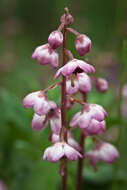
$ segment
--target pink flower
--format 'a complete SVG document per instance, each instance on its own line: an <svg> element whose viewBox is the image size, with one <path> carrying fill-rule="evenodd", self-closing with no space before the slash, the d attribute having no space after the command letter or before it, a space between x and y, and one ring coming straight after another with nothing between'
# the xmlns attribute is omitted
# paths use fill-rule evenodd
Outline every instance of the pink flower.
<svg viewBox="0 0 127 190"><path fill-rule="evenodd" d="M72 80L67 80L66 85L66 90L67 94L72 95L70 94L74 94L78 92L79 86L78 81L74 80L74 86L72 86L71 81Z"/></svg>
<svg viewBox="0 0 127 190"><path fill-rule="evenodd" d="M106 92L108 89L108 83L105 79L101 78L98 78L95 82L95 86L98 91L101 92Z"/></svg>
<svg viewBox="0 0 127 190"><path fill-rule="evenodd" d="M89 125L89 127L85 128L84 132L87 133L85 134L89 136L98 134L99 135L103 135L104 131L105 131L106 125L104 119L103 121L99 121L95 119L92 119Z"/></svg>
<svg viewBox="0 0 127 190"><path fill-rule="evenodd" d="M67 25L69 25L73 23L74 21L74 20L71 14L68 14L66 18L66 23L65 21L65 13L62 17L61 15L61 20L60 18L61 23L65 23Z"/></svg>
<svg viewBox="0 0 127 190"><path fill-rule="evenodd" d="M65 156L70 160L74 161L78 159L78 157L82 157L82 155L77 151L66 143L64 142L58 142L56 143L50 147L46 149L44 153L43 160L47 160L46 159L52 162L56 162L60 160L63 156Z"/></svg>
<svg viewBox="0 0 127 190"><path fill-rule="evenodd" d="M79 112L74 115L70 123L71 128L72 127L77 125L81 128L86 129L84 130L89 131L90 134L95 134L95 132L98 133L102 130L102 132L105 128L105 124L106 123L102 122L106 116L107 115L105 111L102 106L95 104L87 104L82 111L83 112Z"/></svg>
<svg viewBox="0 0 127 190"><path fill-rule="evenodd" d="M83 92L87 93L91 91L91 80L89 76L85 73L78 73L76 76L76 78L78 82L79 86L79 90L82 92Z"/></svg>
<svg viewBox="0 0 127 190"><path fill-rule="evenodd" d="M91 47L91 41L86 35L82 34L78 35L75 41L75 46L77 51L80 56L83 56L90 51Z"/></svg>
<svg viewBox="0 0 127 190"><path fill-rule="evenodd" d="M50 44L47 44L37 47L32 55L33 60L34 59L38 59L37 60L41 65L45 65L50 64L53 68L57 68L58 66L58 53L53 49L48 45Z"/></svg>
<svg viewBox="0 0 127 190"><path fill-rule="evenodd" d="M57 31L54 31L49 35L48 42L51 47L51 48L55 49L62 45L63 41L63 35L60 31L56 30Z"/></svg>
<svg viewBox="0 0 127 190"><path fill-rule="evenodd" d="M108 143L102 142L104 143L101 143L98 145L97 146L94 150L90 151L85 155L88 159L91 165L95 168L97 163L98 163L99 160L101 160L106 163L112 163L117 159L119 158L119 153L116 148L112 145Z"/></svg>
<svg viewBox="0 0 127 190"><path fill-rule="evenodd" d="M51 101L50 102L45 94L44 95L42 91L37 91L32 93L31 93L26 96L23 101L24 108L29 108L33 107L34 110L36 114L40 115L44 115L48 113L50 109L56 109L57 106L56 106L55 102Z"/></svg>
<svg viewBox="0 0 127 190"><path fill-rule="evenodd" d="M78 73L74 78L73 84L74 83L72 87L71 79L68 79L66 83L66 90L67 94L71 95L77 93L79 91L85 93L83 92L87 93L91 91L91 80L89 76L87 74L83 73Z"/></svg>
<svg viewBox="0 0 127 190"><path fill-rule="evenodd" d="M55 78L55 79L59 77L60 73L61 74L64 76L69 76L73 73L75 74L83 72L88 73L95 72L95 70L93 66L89 64L88 64L84 61L76 59L73 59L71 60L64 66L59 69L56 74L54 78Z"/></svg>
<svg viewBox="0 0 127 190"><path fill-rule="evenodd" d="M75 140L73 137L71 132L68 132L67 135L67 141L70 146L79 151L81 151L81 149L79 145ZM53 143L59 142L60 140L60 136L57 134L53 133L51 138Z"/></svg>
<svg viewBox="0 0 127 190"><path fill-rule="evenodd" d="M47 115L42 115L40 116L36 114L35 113L32 121L32 128L36 131L44 129L48 124L49 121L50 123L51 129L53 133L58 134L60 133L61 125L61 115L60 110L56 109L52 110L50 110Z"/></svg>

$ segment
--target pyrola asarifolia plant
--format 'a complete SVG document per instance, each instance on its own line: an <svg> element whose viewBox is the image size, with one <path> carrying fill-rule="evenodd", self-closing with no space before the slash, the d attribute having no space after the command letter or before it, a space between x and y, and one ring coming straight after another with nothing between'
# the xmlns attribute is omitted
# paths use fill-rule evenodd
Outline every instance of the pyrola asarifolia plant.
<svg viewBox="0 0 127 190"><path fill-rule="evenodd" d="M97 164L99 160L101 160L107 163L113 163L119 156L117 149L112 145L106 142L103 142L100 137L104 132L106 127L105 118L107 114L103 107L99 105L95 104L91 104L87 102L87 94L91 91L92 81L93 79L96 89L100 92L105 92L108 88L108 84L106 80L102 78L98 78L88 76L88 73L94 73L96 69L85 61L74 58L70 50L67 49L66 44L66 40L67 32L71 32L76 36L75 43L75 47L79 55L82 56L86 55L91 49L91 41L85 34L81 34L76 31L68 26L72 24L74 20L71 14L69 13L68 8L65 8L65 14L61 18L61 23L57 30L52 31L48 38L48 43L43 45L36 48L32 56L33 59L37 59L40 65L45 65L49 64L54 68L58 68L59 62L59 57L56 49L62 45L62 67L58 69L54 78L55 79L62 75L62 81L57 82L53 84L46 89L31 93L24 98L23 102L24 108L33 108L35 113L34 114L32 122L32 128L35 130L43 130L50 122L51 130L51 138L53 145L46 149L43 156L43 160L47 159L51 162L56 162L60 161L60 174L62 178L62 189L65 190L67 189L67 159L74 161L78 159L77 182L76 190L80 190L82 185L82 176L83 160L86 158L96 171ZM48 99L47 92L52 89L59 85L61 86L61 103L59 107L57 107L56 103ZM70 127L67 127L67 121L66 114L68 109L71 109L75 102L80 104L82 107L81 111L75 114L70 122ZM84 150L85 139L89 136L92 138L95 144L95 148L89 152L85 153ZM72 133L77 126L81 129L80 141L79 144L74 140ZM73 96L77 93L80 93L83 97L82 99L78 99ZM69 61L66 61L68 56Z"/></svg>

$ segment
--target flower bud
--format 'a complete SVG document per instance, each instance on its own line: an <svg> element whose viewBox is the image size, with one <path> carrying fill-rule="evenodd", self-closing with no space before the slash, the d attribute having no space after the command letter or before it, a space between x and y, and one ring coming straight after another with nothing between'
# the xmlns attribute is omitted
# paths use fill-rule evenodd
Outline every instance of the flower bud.
<svg viewBox="0 0 127 190"><path fill-rule="evenodd" d="M74 20L71 14L68 14L66 17L66 22L65 19L65 13L62 17L61 15L61 20L60 18L61 23L65 23L67 25L71 25L74 21Z"/></svg>
<svg viewBox="0 0 127 190"><path fill-rule="evenodd" d="M55 49L62 45L63 41L63 34L59 31L55 30L57 31L54 31L49 35L48 42L52 49Z"/></svg>
<svg viewBox="0 0 127 190"><path fill-rule="evenodd" d="M97 91L102 92L102 93L107 91L108 89L108 82L104 79L102 78L98 78L95 82L95 86Z"/></svg>
<svg viewBox="0 0 127 190"><path fill-rule="evenodd" d="M78 35L75 41L75 46L77 51L80 56L83 56L90 51L91 47L91 41L86 35L82 34L80 35Z"/></svg>

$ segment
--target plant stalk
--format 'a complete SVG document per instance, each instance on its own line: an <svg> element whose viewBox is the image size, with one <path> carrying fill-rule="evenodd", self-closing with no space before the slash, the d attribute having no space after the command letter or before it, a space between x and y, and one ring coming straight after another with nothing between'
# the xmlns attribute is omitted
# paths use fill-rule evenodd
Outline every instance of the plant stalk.
<svg viewBox="0 0 127 190"><path fill-rule="evenodd" d="M67 128L66 113L67 109L66 108L66 77L64 76L62 76L61 91L61 127L62 125L60 135L60 141L64 141L67 142ZM67 159L65 157L61 160L62 176L61 174L62 180L62 190L67 190ZM66 24L64 24L63 33L63 41L62 52L63 60L62 65L63 67L66 63L66 38L67 28ZM65 14L67 14L66 11Z"/></svg>
<svg viewBox="0 0 127 190"><path fill-rule="evenodd" d="M77 190L81 190L82 189L83 177L83 170L84 158L79 158L78 161L77 176L77 184L76 188ZM85 151L85 136L83 132L84 131L81 131L80 138L80 144L81 150L81 154L84 155ZM86 102L87 102L87 98L86 94L82 93L83 101Z"/></svg>

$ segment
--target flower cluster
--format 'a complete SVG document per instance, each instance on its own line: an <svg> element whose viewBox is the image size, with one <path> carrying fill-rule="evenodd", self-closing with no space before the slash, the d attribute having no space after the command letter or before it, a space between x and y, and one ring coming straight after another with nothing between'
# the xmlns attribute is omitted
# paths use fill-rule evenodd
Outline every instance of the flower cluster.
<svg viewBox="0 0 127 190"><path fill-rule="evenodd" d="M79 145L74 139L72 132L77 127L81 128L81 132L84 136L84 140L88 136L101 138L106 128L106 124L105 119L107 116L105 109L100 105L88 103L86 99L87 95L91 90L92 86L92 80L94 81L95 87L99 92L106 92L108 88L108 83L105 79L93 77L87 75L95 72L95 68L91 65L85 61L73 57L72 53L66 48L65 43L65 36L67 32L71 32L76 35L75 43L75 47L79 55L82 56L86 55L91 49L91 39L84 34L80 34L72 28L68 28L69 25L73 23L74 20L66 8L65 14L61 18L61 23L57 30L51 32L48 38L48 43L47 43L36 48L32 56L33 59L37 59L40 65L50 65L54 68L58 68L59 64L59 56L56 49L62 46L63 60L62 67L59 68L54 77L55 80L61 75L63 80L54 84L46 89L31 93L24 98L23 102L24 108L33 108L34 114L32 122L32 129L36 131L44 129L50 122L51 132L51 140L53 144L45 150L43 157L44 161L46 159L52 162L56 162L66 157L70 160L74 161L74 160L87 158L92 166L95 167L98 161L101 160L108 163L112 163L119 157L119 153L114 146L102 141L98 146L98 143L95 149L87 153L83 154L83 146ZM57 106L55 102L48 99L46 92L59 85L61 85L61 105ZM67 128L66 121L66 111L72 107L75 102L81 103L82 107L80 111L75 114L71 120L69 129ZM77 93L82 95L83 99L77 99L73 96ZM70 59L66 62L66 56ZM64 31L62 34L62 29Z"/></svg>

